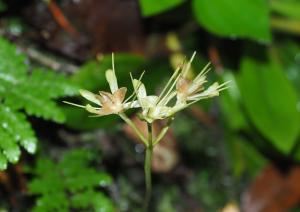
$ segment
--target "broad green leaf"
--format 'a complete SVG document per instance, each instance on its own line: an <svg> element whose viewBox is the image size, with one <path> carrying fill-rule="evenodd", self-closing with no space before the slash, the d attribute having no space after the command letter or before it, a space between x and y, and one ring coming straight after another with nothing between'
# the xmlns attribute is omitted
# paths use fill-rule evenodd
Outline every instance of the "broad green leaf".
<svg viewBox="0 0 300 212"><path fill-rule="evenodd" d="M194 13L198 22L207 30L218 35L233 38L241 37L242 38L248 38L259 41L264 42L268 42L271 40L271 36L269 18L269 10L267 2L268 1L262 0L193 0L193 7Z"/></svg>
<svg viewBox="0 0 300 212"><path fill-rule="evenodd" d="M241 63L241 72L239 76L238 83L241 93L244 105L249 117L258 130L276 146L280 150L285 153L289 153L294 144L299 132L299 113L297 110L297 96L293 88L285 76L281 68L274 63L267 64L263 64L248 58L244 58Z"/></svg>
<svg viewBox="0 0 300 212"><path fill-rule="evenodd" d="M245 129L247 126L247 122L244 116L244 114L240 107L241 98L240 97L240 93L235 77L232 72L228 70L223 73L222 77L224 82L230 81L229 88L224 91L221 92L223 93L219 96L220 100L221 108L223 112L226 119L226 124L228 124L231 129L236 130Z"/></svg>
<svg viewBox="0 0 300 212"><path fill-rule="evenodd" d="M271 0L270 3L271 9L276 12L280 14L284 15L291 18L300 19L300 2L297 0Z"/></svg>
<svg viewBox="0 0 300 212"><path fill-rule="evenodd" d="M164 12L170 9L179 5L185 1L183 0L139 0L142 14L145 17L156 15L160 13Z"/></svg>

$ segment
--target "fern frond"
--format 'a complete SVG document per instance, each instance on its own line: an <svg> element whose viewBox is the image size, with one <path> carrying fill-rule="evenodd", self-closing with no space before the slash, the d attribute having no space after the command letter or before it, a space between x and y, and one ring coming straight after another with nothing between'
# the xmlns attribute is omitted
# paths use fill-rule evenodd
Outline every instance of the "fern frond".
<svg viewBox="0 0 300 212"><path fill-rule="evenodd" d="M71 96L77 94L79 89L75 85L70 83L70 81L68 81L64 75L60 74L54 72L49 70L35 69L29 78L30 84L29 84L32 88L39 89L43 94L43 95L48 97L49 98L55 98L65 96Z"/></svg>
<svg viewBox="0 0 300 212"><path fill-rule="evenodd" d="M52 120L57 122L60 123L64 122L65 118L63 112L58 107L54 101L51 101L43 96L43 95L38 89L36 90L32 90L31 91L30 86L24 85L25 86L20 86L19 89L13 90L7 93L5 100L5 104L16 110L22 109L26 109L25 110L28 115L34 115L34 116L43 118L47 120Z"/></svg>
<svg viewBox="0 0 300 212"><path fill-rule="evenodd" d="M16 46L8 42L4 38L0 37L0 125L0 170L6 168L8 162L16 163L20 156L20 145L24 147L29 153L34 153L36 148L37 140L31 128L30 124L26 119L25 114L43 118L43 119L50 120L60 123L64 122L65 116L53 99L59 97L73 95L77 92L78 88L71 83L65 76L49 71L45 71L41 69L35 69L29 73L30 67L26 56L19 51Z"/></svg>
<svg viewBox="0 0 300 212"><path fill-rule="evenodd" d="M37 165L33 171L36 176L29 184L29 190L31 194L38 195L37 203L32 211L56 211L60 209L64 211L72 211L76 209L80 211L115 211L112 201L103 193L96 189L100 186L110 185L112 181L111 177L104 172L98 171L89 166L93 158L90 151L86 150L74 150L65 153L61 161L57 164L48 159L42 159L38 160Z"/></svg>
<svg viewBox="0 0 300 212"><path fill-rule="evenodd" d="M14 111L7 106L0 105L0 115L1 113L0 120L1 125L0 128L0 138L1 136L0 145L0 150L1 148L0 154L2 157L0 155L0 169L5 169L7 165L7 161L15 163L19 160L20 155L20 151L19 144L25 148L29 153L35 153L37 140L31 127L24 114ZM8 159L6 160L2 159L4 155Z"/></svg>

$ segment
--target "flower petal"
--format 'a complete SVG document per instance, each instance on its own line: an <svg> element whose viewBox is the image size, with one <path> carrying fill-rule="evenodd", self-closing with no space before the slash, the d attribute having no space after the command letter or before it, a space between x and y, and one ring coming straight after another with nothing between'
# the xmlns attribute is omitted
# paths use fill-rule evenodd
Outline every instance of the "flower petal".
<svg viewBox="0 0 300 212"><path fill-rule="evenodd" d="M208 98L216 96L220 95L219 94L219 86L218 82L216 82L214 83L204 91L201 93L196 94L189 97L188 96L188 100L195 100L199 99Z"/></svg>
<svg viewBox="0 0 300 212"><path fill-rule="evenodd" d="M123 104L124 108L124 109L137 108L141 107L138 101L135 100L135 101L128 102Z"/></svg>
<svg viewBox="0 0 300 212"><path fill-rule="evenodd" d="M145 86L142 82L136 79L133 80L133 85L138 98L138 99L145 98L147 95L146 91Z"/></svg>
<svg viewBox="0 0 300 212"><path fill-rule="evenodd" d="M113 101L116 102L122 103L124 101L127 90L127 88L125 87L123 87L117 90L117 91L113 93Z"/></svg>
<svg viewBox="0 0 300 212"><path fill-rule="evenodd" d="M98 97L102 105L106 104L106 103L114 101L113 100L113 95L110 93L103 91L99 91L99 95L100 94Z"/></svg>
<svg viewBox="0 0 300 212"><path fill-rule="evenodd" d="M92 105L87 104L89 105L86 105L85 109L89 112L92 113L102 116L112 114L111 111L107 110L103 110L101 107L100 109L90 106Z"/></svg>
<svg viewBox="0 0 300 212"><path fill-rule="evenodd" d="M107 80L110 87L111 92L113 93L117 91L118 89L118 85L116 76L114 70L110 69L108 69L105 74L106 78L106 80Z"/></svg>
<svg viewBox="0 0 300 212"><path fill-rule="evenodd" d="M149 108L157 106L156 105L156 101L157 103L158 97L156 96L146 96L148 97L140 98L140 103L142 108Z"/></svg>
<svg viewBox="0 0 300 212"><path fill-rule="evenodd" d="M99 96L91 92L86 90L80 89L79 91L81 95L82 96L88 100L96 104L101 106L101 104L98 98L96 97Z"/></svg>
<svg viewBox="0 0 300 212"><path fill-rule="evenodd" d="M176 90L181 93L183 93L187 91L189 86L191 82L187 79L182 77L179 77L179 78L176 84Z"/></svg>

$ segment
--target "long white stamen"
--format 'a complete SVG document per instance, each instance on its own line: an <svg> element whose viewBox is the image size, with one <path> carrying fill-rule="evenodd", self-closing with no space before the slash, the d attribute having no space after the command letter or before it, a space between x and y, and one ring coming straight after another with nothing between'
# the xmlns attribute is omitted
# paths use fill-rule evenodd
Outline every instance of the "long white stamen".
<svg viewBox="0 0 300 212"><path fill-rule="evenodd" d="M156 104L159 105L162 103L164 103L164 101L166 98L170 99L168 97L170 93L171 93L180 77L181 77L181 74L179 74L175 80L165 96Z"/></svg>
<svg viewBox="0 0 300 212"><path fill-rule="evenodd" d="M133 86L135 95L130 106L131 108L132 106L132 105L135 99L137 98L137 99L140 105L142 105L140 101L137 97L138 91L138 90L142 84L141 81L142 78L145 72L145 70L144 70L141 75L138 81L139 81L139 83L137 87L137 89L134 85L134 80L131 72L130 71L130 76Z"/></svg>
<svg viewBox="0 0 300 212"><path fill-rule="evenodd" d="M157 102L158 102L166 91L168 87L174 78L176 77L180 70L180 67L178 67L175 71L171 77L162 91L159 96Z"/></svg>
<svg viewBox="0 0 300 212"><path fill-rule="evenodd" d="M196 51L195 51L192 56L188 63L184 66L182 72L184 77L186 77L187 74L189 69L190 69L191 65L192 62L196 54Z"/></svg>
<svg viewBox="0 0 300 212"><path fill-rule="evenodd" d="M74 106L82 108L86 108L85 107L84 105L81 105L74 103L66 101L64 101L62 102L73 106Z"/></svg>

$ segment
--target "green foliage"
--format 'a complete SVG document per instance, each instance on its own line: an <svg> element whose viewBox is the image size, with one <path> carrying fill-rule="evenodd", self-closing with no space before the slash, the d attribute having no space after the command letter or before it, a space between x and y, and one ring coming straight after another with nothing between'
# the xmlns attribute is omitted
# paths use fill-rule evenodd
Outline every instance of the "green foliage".
<svg viewBox="0 0 300 212"><path fill-rule="evenodd" d="M243 176L251 177L252 178L256 177L260 170L266 165L267 161L253 146L246 141L240 138L239 136L235 135L231 135L226 138L227 142L227 146L230 159L231 168L233 172L233 175L238 179L239 179Z"/></svg>
<svg viewBox="0 0 300 212"><path fill-rule="evenodd" d="M292 18L296 19L300 19L300 2L297 0L272 0L271 2L270 0L271 9L276 12L282 15Z"/></svg>
<svg viewBox="0 0 300 212"><path fill-rule="evenodd" d="M184 205L181 203L180 202L180 206L176 205L181 201L178 200L180 200L178 188L173 186L173 187L168 186L170 187L166 188L163 188L163 192L162 190L163 195L159 197L159 201L157 211L160 212L172 212L178 210L176 211L183 211L182 209L180 210L177 208Z"/></svg>
<svg viewBox="0 0 300 212"><path fill-rule="evenodd" d="M224 82L226 81L230 81L230 85L229 88L222 92L222 96L221 94L219 98L220 98L222 110L226 120L230 129L235 130L239 130L247 128L247 122L244 114L240 107L241 100L239 88L238 88L235 75L230 71L229 70L225 70L222 76Z"/></svg>
<svg viewBox="0 0 300 212"><path fill-rule="evenodd" d="M190 181L187 188L189 193L190 194L200 202L205 211L217 211L225 204L227 200L226 199L227 196L226 191L226 186L222 185L219 179L220 177L219 173L214 173L210 172L207 170L201 170L203 171L197 173L195 177Z"/></svg>
<svg viewBox="0 0 300 212"><path fill-rule="evenodd" d="M7 5L2 1L4 0L1 0L0 3L0 12L2 12L6 10L7 9Z"/></svg>
<svg viewBox="0 0 300 212"><path fill-rule="evenodd" d="M300 122L299 121L299 113L297 110L297 96L293 88L287 79L283 71L278 65L271 61L271 64L263 64L249 58L243 58L241 65L241 72L239 76L238 82L246 112L253 123L265 137L269 139L276 147L284 153L289 153L293 146L299 133Z"/></svg>
<svg viewBox="0 0 300 212"><path fill-rule="evenodd" d="M140 4L142 15L145 17L152 16L163 12L177 6L178 5L184 2L184 0L140 0Z"/></svg>
<svg viewBox="0 0 300 212"><path fill-rule="evenodd" d="M242 1L238 0L194 0L193 5L194 13L198 22L209 31L216 34L221 36L225 36L234 38L239 37L248 38L252 39L266 42L271 40L271 36L269 20L269 10L267 2L264 0L246 0Z"/></svg>
<svg viewBox="0 0 300 212"><path fill-rule="evenodd" d="M41 211L45 212L50 211L70 211L74 209L88 211L86 210L110 212L115 210L112 201L103 193L96 188L108 186L112 184L112 179L108 174L96 170L90 166L91 161L96 157L89 150L73 150L64 154L63 158L57 164L48 159L39 159L36 166L32 172L36 176L29 184L29 191L31 194L38 195L36 204L33 209L33 211Z"/></svg>
<svg viewBox="0 0 300 212"><path fill-rule="evenodd" d="M279 46L278 44L276 48L276 52L277 52L281 62L285 69L287 76L290 81L294 86L298 94L298 98L300 101L300 54L299 56L300 49L300 45L297 44L291 41L284 41L286 42L281 42Z"/></svg>
<svg viewBox="0 0 300 212"><path fill-rule="evenodd" d="M33 69L29 75L28 71L30 68L26 60L26 56L19 52L15 46L4 39L0 37L0 120L1 124L0 129L0 134L1 138L0 145L0 170L7 168L7 161L14 163L18 161L20 154L20 149L19 145L23 146L30 154L35 152L37 140L32 129L30 124L26 119L25 114L40 117L61 123L65 120L65 116L61 110L52 99L68 95L72 95L77 92L77 88L73 85L63 76L50 71L46 71L38 69Z"/></svg>

